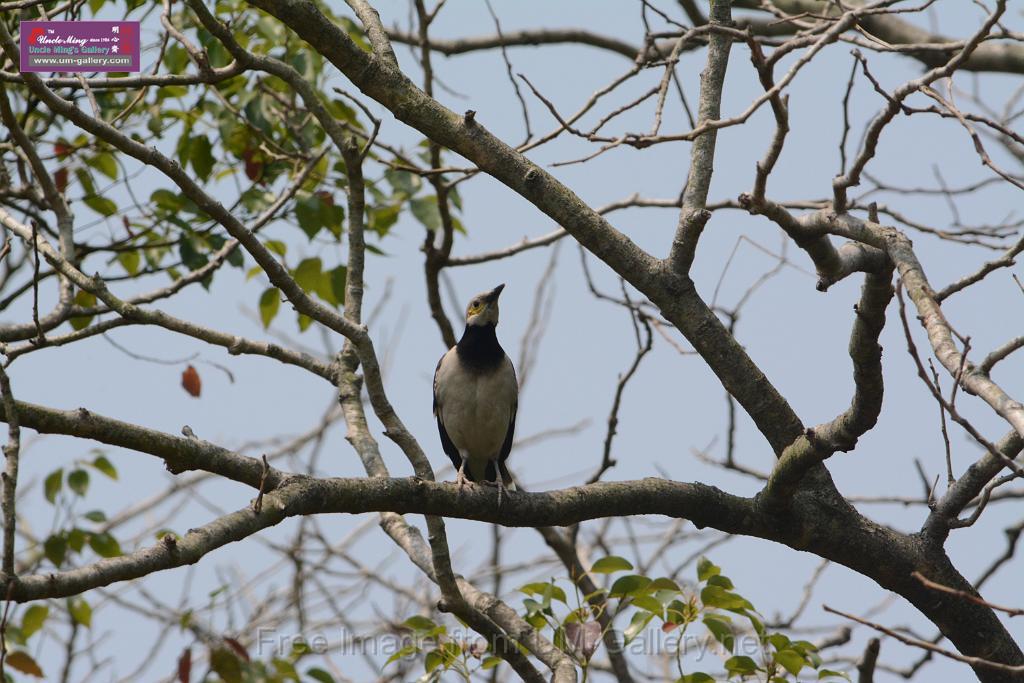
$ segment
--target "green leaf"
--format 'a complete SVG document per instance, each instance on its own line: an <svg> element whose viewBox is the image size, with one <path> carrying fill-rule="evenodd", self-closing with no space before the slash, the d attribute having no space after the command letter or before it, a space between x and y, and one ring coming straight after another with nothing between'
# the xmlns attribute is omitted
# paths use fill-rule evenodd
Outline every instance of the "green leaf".
<svg viewBox="0 0 1024 683"><path fill-rule="evenodd" d="M76 527L70 530L67 535L67 542L70 549L75 552L81 552L90 534L82 529Z"/></svg>
<svg viewBox="0 0 1024 683"><path fill-rule="evenodd" d="M79 496L85 496L89 485L89 476L88 472L82 469L74 469L68 476L68 486L73 492Z"/></svg>
<svg viewBox="0 0 1024 683"><path fill-rule="evenodd" d="M303 259L292 272L292 276L296 283L307 293L314 291L319 284L322 271L322 262L320 258L315 257Z"/></svg>
<svg viewBox="0 0 1024 683"><path fill-rule="evenodd" d="M388 658L385 663L386 666L400 659L416 654L420 650L414 645L410 644L403 647Z"/></svg>
<svg viewBox="0 0 1024 683"><path fill-rule="evenodd" d="M541 613L537 612L530 612L525 616L526 621L537 630L542 630L547 625L547 621Z"/></svg>
<svg viewBox="0 0 1024 683"><path fill-rule="evenodd" d="M23 637L27 639L42 628L49 614L49 606L40 604L34 604L27 609L22 618L21 627Z"/></svg>
<svg viewBox="0 0 1024 683"><path fill-rule="evenodd" d="M655 615L661 616L664 611L664 604L651 595L642 595L632 599L632 604L637 607Z"/></svg>
<svg viewBox="0 0 1024 683"><path fill-rule="evenodd" d="M850 679L849 675L844 672L841 672L827 669L823 669L818 672L818 680L823 680L829 678L841 678L849 681Z"/></svg>
<svg viewBox="0 0 1024 683"><path fill-rule="evenodd" d="M680 586L672 579L665 577L661 577L655 579L650 586L650 590L672 592L677 594L681 592Z"/></svg>
<svg viewBox="0 0 1024 683"><path fill-rule="evenodd" d="M342 226L345 214L343 206L330 203L321 199L321 222L328 228L335 238L340 238L342 231Z"/></svg>
<svg viewBox="0 0 1024 683"><path fill-rule="evenodd" d="M107 558L120 556L122 553L119 543L112 535L106 532L96 534L92 534L89 539L89 545L96 553L103 557Z"/></svg>
<svg viewBox="0 0 1024 683"><path fill-rule="evenodd" d="M307 676L321 683L336 683L335 679L326 671L318 667L314 667L306 670L306 676Z"/></svg>
<svg viewBox="0 0 1024 683"><path fill-rule="evenodd" d="M118 206L114 201L108 198L95 195L90 195L83 200L87 206L102 215L108 217L114 215L118 212Z"/></svg>
<svg viewBox="0 0 1024 683"><path fill-rule="evenodd" d="M115 159L113 155L109 153L102 153L86 161L87 164L99 171L108 177L115 180L117 179L119 170Z"/></svg>
<svg viewBox="0 0 1024 683"><path fill-rule="evenodd" d="M487 656L481 664L481 670L489 670L494 668L501 664L502 660L500 657L492 656Z"/></svg>
<svg viewBox="0 0 1024 683"><path fill-rule="evenodd" d="M106 517L105 513L100 510L93 510L88 512L83 515L87 520L97 523L101 523L106 521Z"/></svg>
<svg viewBox="0 0 1024 683"><path fill-rule="evenodd" d="M336 305L344 304L346 291L347 275L347 267L344 265L340 265L329 271L329 276L330 290L334 297Z"/></svg>
<svg viewBox="0 0 1024 683"><path fill-rule="evenodd" d="M210 651L210 668L226 683L240 683L243 681L242 672L242 662L236 654L227 648L222 647L218 647Z"/></svg>
<svg viewBox="0 0 1024 683"><path fill-rule="evenodd" d="M394 205L390 206L376 207L369 211L369 228L382 237L387 235L390 228L396 223L401 211L401 205ZM369 244L367 245L367 250L372 251Z"/></svg>
<svg viewBox="0 0 1024 683"><path fill-rule="evenodd" d="M118 480L118 474L116 469L109 459L103 455L99 455L91 462L92 466L113 480Z"/></svg>
<svg viewBox="0 0 1024 683"><path fill-rule="evenodd" d="M437 625L434 621L426 617L419 615L415 615L405 620L402 624L402 626L415 632L428 632L434 630Z"/></svg>
<svg viewBox="0 0 1024 683"><path fill-rule="evenodd" d="M425 655L424 666L425 670L428 674L445 663L445 659L443 653L438 650L432 650Z"/></svg>
<svg viewBox="0 0 1024 683"><path fill-rule="evenodd" d="M624 558L617 556L610 556L599 559L592 567L590 573L608 574L620 571L629 571L634 568L632 564Z"/></svg>
<svg viewBox="0 0 1024 683"><path fill-rule="evenodd" d="M703 672L694 672L694 673L686 675L679 679L681 683L715 683L714 678Z"/></svg>
<svg viewBox="0 0 1024 683"><path fill-rule="evenodd" d="M277 254L283 257L287 254L287 246L283 241L270 239L265 241L264 245L268 250Z"/></svg>
<svg viewBox="0 0 1024 683"><path fill-rule="evenodd" d="M76 178L82 186L85 195L95 195L96 191L95 184L90 173L84 168L80 167L74 170Z"/></svg>
<svg viewBox="0 0 1024 683"><path fill-rule="evenodd" d="M91 627L91 623L92 609L86 600L80 597L74 597L69 600L68 608L71 615L75 622L88 628Z"/></svg>
<svg viewBox="0 0 1024 683"><path fill-rule="evenodd" d="M129 275L135 275L138 273L141 260L140 255L138 251L126 251L119 254L118 253L117 260Z"/></svg>
<svg viewBox="0 0 1024 683"><path fill-rule="evenodd" d="M714 585L719 586L727 590L733 589L734 585L728 577L721 575L716 575L708 578L707 583L710 585Z"/></svg>
<svg viewBox="0 0 1024 683"><path fill-rule="evenodd" d="M96 303L96 297L92 294L84 290L80 290L75 294L74 302L77 306L84 307L93 307ZM91 323L94 316L83 316L79 317L72 317L69 321L74 330L79 330L83 329Z"/></svg>
<svg viewBox="0 0 1024 683"><path fill-rule="evenodd" d="M311 241L324 225L321 218L321 213L320 206L321 202L320 198L315 195L297 199L295 205L295 214L300 227Z"/></svg>
<svg viewBox="0 0 1024 683"><path fill-rule="evenodd" d="M651 581L648 577L633 574L621 577L614 582L609 592L609 596L634 596L642 594L646 588L650 585Z"/></svg>
<svg viewBox="0 0 1024 683"><path fill-rule="evenodd" d="M704 582L711 577L720 574L720 568L712 563L709 559L703 556L698 560L697 567L697 571L698 581Z"/></svg>
<svg viewBox="0 0 1024 683"><path fill-rule="evenodd" d="M276 288L272 287L264 291L259 300L259 310L262 323L264 328L268 328L270 324L279 311L280 305L280 293Z"/></svg>
<svg viewBox="0 0 1024 683"><path fill-rule="evenodd" d="M792 650L787 649L776 652L774 656L775 661L782 665L790 674L797 676L806 663L803 657L798 653Z"/></svg>
<svg viewBox="0 0 1024 683"><path fill-rule="evenodd" d="M159 208L172 212L179 211L184 205L180 195L167 189L158 189L153 192L150 197L150 201L155 204Z"/></svg>
<svg viewBox="0 0 1024 683"><path fill-rule="evenodd" d="M422 197L413 199L409 202L411 211L418 221L425 226L428 230L435 231L439 230L442 226L437 197L432 195L428 197Z"/></svg>
<svg viewBox="0 0 1024 683"><path fill-rule="evenodd" d="M213 155L212 145L206 135L200 135L192 138L189 144L189 149L188 156L193 168L200 177L205 181L209 176L215 163L215 159Z"/></svg>
<svg viewBox="0 0 1024 683"><path fill-rule="evenodd" d="M725 590L719 586L708 585L701 592L701 600L705 606L729 610L750 609L754 607L743 597Z"/></svg>
<svg viewBox="0 0 1024 683"><path fill-rule="evenodd" d="M734 637L730 623L723 617L715 615L706 615L703 620L704 625L706 626L716 640L728 651L732 652L735 642Z"/></svg>
<svg viewBox="0 0 1024 683"><path fill-rule="evenodd" d="M44 542L43 548L45 557L56 567L60 567L65 558L67 549L67 539L61 534L56 534L48 537Z"/></svg>
<svg viewBox="0 0 1024 683"><path fill-rule="evenodd" d="M749 657L745 656L732 656L723 664L730 675L749 675L755 673L758 669L755 661Z"/></svg>
<svg viewBox="0 0 1024 683"><path fill-rule="evenodd" d="M190 237L186 236L181 239L179 245L179 254L184 265L191 270L195 270L205 266L208 262L208 257L204 254L199 252Z"/></svg>
<svg viewBox="0 0 1024 683"><path fill-rule="evenodd" d="M457 186L454 185L449 188L448 193L448 198L455 207L460 211L462 210L462 201Z"/></svg>
<svg viewBox="0 0 1024 683"><path fill-rule="evenodd" d="M63 468L59 468L48 474L44 481L44 494L47 501L53 504L63 485Z"/></svg>
<svg viewBox="0 0 1024 683"><path fill-rule="evenodd" d="M166 49L164 61L169 73L177 73L183 71L188 64L189 59L186 50L178 45L171 43Z"/></svg>
<svg viewBox="0 0 1024 683"><path fill-rule="evenodd" d="M540 595L546 598L549 603L551 599L557 600L567 605L567 598L565 592L559 587L549 582L535 582L523 586L518 590L527 595Z"/></svg>
<svg viewBox="0 0 1024 683"><path fill-rule="evenodd" d="M694 605L690 601L685 603L679 600L674 600L667 606L666 615L667 621L678 624L693 622L697 617L697 611Z"/></svg>
<svg viewBox="0 0 1024 683"><path fill-rule="evenodd" d="M630 623L624 631L624 644L627 645L640 635L654 617L653 613L646 611L637 611L633 616Z"/></svg>

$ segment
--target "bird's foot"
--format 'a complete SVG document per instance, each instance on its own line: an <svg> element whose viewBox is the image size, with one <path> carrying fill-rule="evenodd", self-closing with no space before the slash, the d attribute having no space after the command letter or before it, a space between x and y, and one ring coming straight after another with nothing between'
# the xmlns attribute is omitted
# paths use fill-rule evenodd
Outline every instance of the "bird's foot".
<svg viewBox="0 0 1024 683"><path fill-rule="evenodd" d="M459 469L457 473L456 484L458 489L458 493L461 495L464 490L469 482L469 481L465 475L464 470L465 465L463 464Z"/></svg>

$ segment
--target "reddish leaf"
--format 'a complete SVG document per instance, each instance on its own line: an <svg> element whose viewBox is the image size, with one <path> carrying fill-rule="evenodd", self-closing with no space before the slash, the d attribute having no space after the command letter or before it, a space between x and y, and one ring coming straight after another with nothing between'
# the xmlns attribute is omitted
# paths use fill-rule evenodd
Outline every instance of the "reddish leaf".
<svg viewBox="0 0 1024 683"><path fill-rule="evenodd" d="M566 638L571 648L585 660L589 661L601 643L602 629L600 624L594 620L583 624L572 622L565 625Z"/></svg>
<svg viewBox="0 0 1024 683"><path fill-rule="evenodd" d="M40 678L45 677L40 667L31 656L22 651L13 651L8 654L6 658L6 664L20 672Z"/></svg>
<svg viewBox="0 0 1024 683"><path fill-rule="evenodd" d="M263 172L263 164L262 160L256 158L255 150L245 150L242 155L245 162L245 171L246 175L250 180L257 181L261 179Z"/></svg>
<svg viewBox="0 0 1024 683"><path fill-rule="evenodd" d="M123 226L130 237L134 237L135 235L131 227L131 223L127 216L122 215L122 220Z"/></svg>
<svg viewBox="0 0 1024 683"><path fill-rule="evenodd" d="M64 159L72 152L72 148L66 143L59 142L54 144L54 150L56 154L59 159Z"/></svg>
<svg viewBox="0 0 1024 683"><path fill-rule="evenodd" d="M247 662L250 662L250 657L245 649L235 638L225 637L223 639L228 646L242 659Z"/></svg>
<svg viewBox="0 0 1024 683"><path fill-rule="evenodd" d="M190 363L182 374L182 386L192 397L199 397L201 393L201 379L196 369Z"/></svg>
<svg viewBox="0 0 1024 683"><path fill-rule="evenodd" d="M191 648L185 648L178 660L178 679L179 683L190 683L191 668L192 664L191 657Z"/></svg>
<svg viewBox="0 0 1024 683"><path fill-rule="evenodd" d="M320 190L315 193L323 202L329 206L334 206L334 196L331 192L324 190Z"/></svg>
<svg viewBox="0 0 1024 683"><path fill-rule="evenodd" d="M58 192L62 193L66 190L68 182L68 171L66 167L60 167L54 174L54 181Z"/></svg>

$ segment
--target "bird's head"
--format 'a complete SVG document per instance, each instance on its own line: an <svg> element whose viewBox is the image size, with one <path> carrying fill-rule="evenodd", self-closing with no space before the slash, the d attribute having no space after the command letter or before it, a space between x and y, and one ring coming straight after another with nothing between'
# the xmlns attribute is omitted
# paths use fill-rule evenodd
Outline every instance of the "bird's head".
<svg viewBox="0 0 1024 683"><path fill-rule="evenodd" d="M466 324L473 326L484 326L488 324L497 325L499 316L498 299L505 285L501 284L489 291L481 293L473 297L467 306L466 315Z"/></svg>

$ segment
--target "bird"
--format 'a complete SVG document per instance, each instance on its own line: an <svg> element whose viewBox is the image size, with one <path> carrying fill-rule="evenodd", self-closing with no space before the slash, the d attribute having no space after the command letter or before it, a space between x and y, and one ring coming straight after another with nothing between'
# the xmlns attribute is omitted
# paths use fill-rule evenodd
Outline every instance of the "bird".
<svg viewBox="0 0 1024 683"><path fill-rule="evenodd" d="M459 341L440 358L435 371L433 385L433 408L443 449L457 469L457 483L460 493L468 482L493 484L497 486L499 506L504 490L513 487L513 481L505 463L512 446L518 406L518 384L513 364L499 343L496 334L499 315L498 298L506 285L502 284L472 298L467 306L465 331Z"/></svg>

